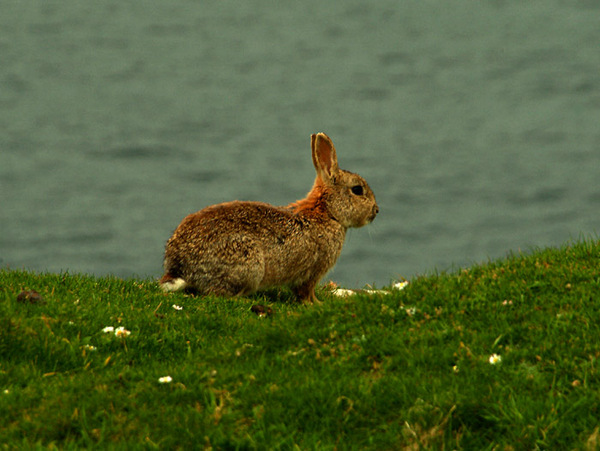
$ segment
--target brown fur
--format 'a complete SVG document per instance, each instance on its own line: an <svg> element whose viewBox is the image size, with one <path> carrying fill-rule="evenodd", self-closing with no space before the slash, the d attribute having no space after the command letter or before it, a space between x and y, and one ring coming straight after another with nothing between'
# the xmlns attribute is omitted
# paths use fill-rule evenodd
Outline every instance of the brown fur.
<svg viewBox="0 0 600 451"><path fill-rule="evenodd" d="M277 286L289 286L303 302L317 301L314 290L318 282L334 265L341 252L347 228L364 226L372 221L379 211L373 194L368 185L359 175L338 169L336 152L332 142L324 133L311 136L312 155L317 174L313 187L306 197L285 207L275 207L264 203L235 201L211 206L185 217L167 243L164 262L165 272L159 283L167 291L188 286L203 295L210 294L224 296L246 295L261 289ZM361 186L362 194L352 193L352 187Z"/></svg>

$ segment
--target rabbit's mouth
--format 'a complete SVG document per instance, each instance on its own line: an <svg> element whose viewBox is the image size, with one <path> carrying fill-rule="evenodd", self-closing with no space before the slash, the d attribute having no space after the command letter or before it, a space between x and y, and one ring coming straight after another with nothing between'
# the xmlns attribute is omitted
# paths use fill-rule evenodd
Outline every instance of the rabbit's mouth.
<svg viewBox="0 0 600 451"><path fill-rule="evenodd" d="M373 222L379 211L378 207L379 206L375 205L367 216L365 216L363 221L358 225L355 227L362 227L367 225Z"/></svg>
<svg viewBox="0 0 600 451"><path fill-rule="evenodd" d="M368 222L366 223L371 223L375 218L379 212L379 209L377 205L374 205L372 209L371 214L368 219Z"/></svg>

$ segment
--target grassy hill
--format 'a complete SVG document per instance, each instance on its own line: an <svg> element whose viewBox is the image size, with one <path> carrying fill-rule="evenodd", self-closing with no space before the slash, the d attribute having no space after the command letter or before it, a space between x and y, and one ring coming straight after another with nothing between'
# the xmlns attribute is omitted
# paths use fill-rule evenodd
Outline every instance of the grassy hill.
<svg viewBox="0 0 600 451"><path fill-rule="evenodd" d="M596 449L600 440L600 244L595 241L581 241L556 249L541 250L447 274L428 275L414 279L404 290L339 298L321 288L322 307L296 305L287 292L273 292L244 299L213 299L161 293L153 281L99 278L70 274L40 274L8 270L0 271L0 441L7 449L42 447L78 448L351 449ZM258 316L251 307L259 303L272 309L271 315Z"/></svg>

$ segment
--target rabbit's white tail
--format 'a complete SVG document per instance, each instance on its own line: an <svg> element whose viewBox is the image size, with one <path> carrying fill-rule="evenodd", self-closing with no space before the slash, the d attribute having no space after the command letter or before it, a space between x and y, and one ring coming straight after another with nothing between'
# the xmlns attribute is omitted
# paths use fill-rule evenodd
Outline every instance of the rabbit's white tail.
<svg viewBox="0 0 600 451"><path fill-rule="evenodd" d="M182 290L188 286L187 282L181 278L175 278L164 280L164 278L160 282L160 288L165 292L174 292Z"/></svg>

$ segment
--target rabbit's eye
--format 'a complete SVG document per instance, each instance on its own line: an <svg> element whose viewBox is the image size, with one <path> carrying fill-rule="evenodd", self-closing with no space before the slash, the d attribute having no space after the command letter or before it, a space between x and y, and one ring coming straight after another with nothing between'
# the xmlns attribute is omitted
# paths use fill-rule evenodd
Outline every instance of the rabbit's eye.
<svg viewBox="0 0 600 451"><path fill-rule="evenodd" d="M356 185L351 188L352 193L359 196L363 195L363 187L360 185Z"/></svg>

